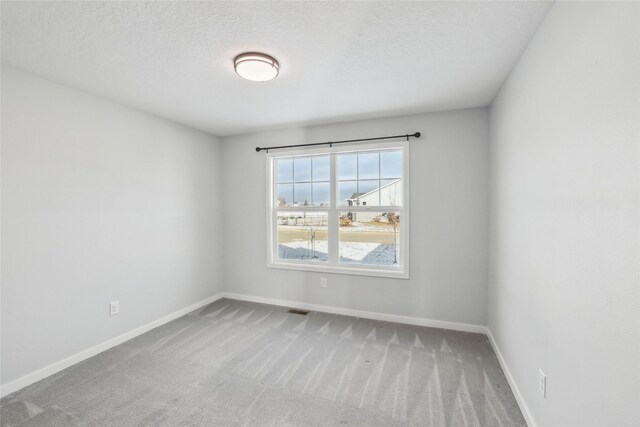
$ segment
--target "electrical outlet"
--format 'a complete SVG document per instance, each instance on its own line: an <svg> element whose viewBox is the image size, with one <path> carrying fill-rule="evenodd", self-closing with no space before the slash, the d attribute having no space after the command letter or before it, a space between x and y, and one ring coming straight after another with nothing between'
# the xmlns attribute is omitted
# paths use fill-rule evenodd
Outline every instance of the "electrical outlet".
<svg viewBox="0 0 640 427"><path fill-rule="evenodd" d="M119 301L114 301L110 303L109 308L109 315L112 316L113 316L119 313Z"/></svg>
<svg viewBox="0 0 640 427"><path fill-rule="evenodd" d="M327 278L321 278L320 281L320 286L323 288L327 288Z"/></svg>
<svg viewBox="0 0 640 427"><path fill-rule="evenodd" d="M546 399L546 376L543 371L539 368L538 377L538 384L539 390L544 399L545 397Z"/></svg>

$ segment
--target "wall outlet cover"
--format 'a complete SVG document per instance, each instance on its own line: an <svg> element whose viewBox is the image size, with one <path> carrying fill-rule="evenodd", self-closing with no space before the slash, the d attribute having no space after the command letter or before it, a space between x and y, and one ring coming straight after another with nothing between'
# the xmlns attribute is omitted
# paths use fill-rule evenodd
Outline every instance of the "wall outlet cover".
<svg viewBox="0 0 640 427"><path fill-rule="evenodd" d="M110 303L109 308L109 315L112 316L113 316L119 313L119 301L114 301Z"/></svg>
<svg viewBox="0 0 640 427"><path fill-rule="evenodd" d="M543 371L539 368L538 377L538 384L539 390L543 398L546 398L546 376Z"/></svg>

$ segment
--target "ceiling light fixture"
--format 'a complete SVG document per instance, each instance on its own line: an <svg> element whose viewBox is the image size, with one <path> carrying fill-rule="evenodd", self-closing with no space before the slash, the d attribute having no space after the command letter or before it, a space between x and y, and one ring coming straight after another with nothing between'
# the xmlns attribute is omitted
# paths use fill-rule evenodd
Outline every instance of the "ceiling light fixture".
<svg viewBox="0 0 640 427"><path fill-rule="evenodd" d="M234 69L238 75L248 80L262 82L271 80L277 77L279 73L279 64L276 59L266 54L254 52L247 52L236 56L234 60Z"/></svg>

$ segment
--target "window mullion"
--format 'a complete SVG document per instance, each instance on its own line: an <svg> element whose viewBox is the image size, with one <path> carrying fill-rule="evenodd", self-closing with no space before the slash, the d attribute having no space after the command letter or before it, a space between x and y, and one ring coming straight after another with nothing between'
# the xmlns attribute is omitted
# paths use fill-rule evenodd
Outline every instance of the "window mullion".
<svg viewBox="0 0 640 427"><path fill-rule="evenodd" d="M336 182L337 178L336 159L336 155L332 153L330 156L330 199L328 219L328 261L329 265L338 265L339 256L338 255L338 220L339 222L337 207L337 186Z"/></svg>

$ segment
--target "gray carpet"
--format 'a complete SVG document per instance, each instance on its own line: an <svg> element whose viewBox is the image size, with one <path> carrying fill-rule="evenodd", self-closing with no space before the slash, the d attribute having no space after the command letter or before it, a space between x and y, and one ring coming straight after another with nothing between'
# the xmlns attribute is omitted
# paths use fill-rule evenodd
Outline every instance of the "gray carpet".
<svg viewBox="0 0 640 427"><path fill-rule="evenodd" d="M4 398L0 402L0 425L39 426L219 426L408 426L512 426L525 424L508 384L485 335L389 323L314 312L304 315L287 313L287 308L223 299L87 360Z"/></svg>

